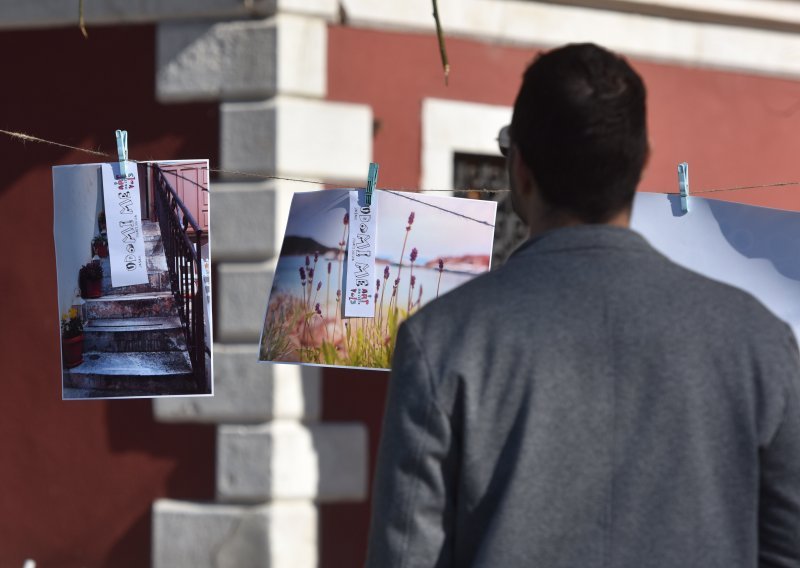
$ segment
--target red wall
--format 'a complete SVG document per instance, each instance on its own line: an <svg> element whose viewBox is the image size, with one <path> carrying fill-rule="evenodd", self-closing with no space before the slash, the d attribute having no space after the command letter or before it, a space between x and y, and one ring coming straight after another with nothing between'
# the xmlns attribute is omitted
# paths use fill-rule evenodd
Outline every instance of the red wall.
<svg viewBox="0 0 800 568"><path fill-rule="evenodd" d="M649 95L648 111L652 156L640 188L647 191L677 192L677 163L689 161L691 190L800 180L800 170L796 167L797 135L800 130L800 82L633 61L647 84ZM374 160L381 164L379 187L415 188L420 183L421 100L430 97L512 106L525 67L535 54L533 50L450 38L446 41L451 67L450 85L444 85L435 35L362 30L336 26L329 28L328 63L328 99L371 105L377 128L374 140ZM388 377L386 373L325 370L323 419L367 422L370 429L371 472L374 465ZM331 568L362 565L366 546L369 504L343 504L322 506L322 567ZM785 188L714 193L713 197L800 211L800 186Z"/></svg>
<svg viewBox="0 0 800 568"><path fill-rule="evenodd" d="M61 401L59 339L54 258L51 165L103 161L74 151L30 142L24 144L0 134L0 240L3 244L3 267L0 276L0 379L0 566L19 567L26 558L34 558L41 567L140 567L150 565L150 505L155 498L212 499L214 491L214 429L210 426L165 425L154 422L149 400ZM217 104L161 105L154 101L154 27L148 26L91 29L85 41L76 27L68 29L0 33L3 86L0 90L1 128L116 154L114 129L128 129L132 159L209 158L216 163L218 132Z"/></svg>

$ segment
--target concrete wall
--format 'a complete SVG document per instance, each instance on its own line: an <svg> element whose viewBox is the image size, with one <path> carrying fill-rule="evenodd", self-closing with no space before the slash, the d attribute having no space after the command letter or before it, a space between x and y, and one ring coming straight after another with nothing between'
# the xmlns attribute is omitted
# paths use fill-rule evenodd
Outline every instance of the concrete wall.
<svg viewBox="0 0 800 568"><path fill-rule="evenodd" d="M53 204L54 216L53 229L55 245L58 287L58 300L59 314L63 314L70 308L76 296L79 269L92 259L91 241L98 232L97 217L102 208L102 182L99 165L84 165L82 166L58 166L53 169Z"/></svg>

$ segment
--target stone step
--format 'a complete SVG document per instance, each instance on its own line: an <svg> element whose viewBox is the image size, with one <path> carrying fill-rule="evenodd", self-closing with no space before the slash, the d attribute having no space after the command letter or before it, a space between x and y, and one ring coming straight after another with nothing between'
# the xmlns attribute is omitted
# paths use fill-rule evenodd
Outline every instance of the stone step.
<svg viewBox="0 0 800 568"><path fill-rule="evenodd" d="M157 272L148 274L149 282L145 284L141 284L118 287L112 287L111 279L109 275L105 276L102 281L102 294L116 295L140 293L164 292L171 291L168 272L164 272Z"/></svg>
<svg viewBox="0 0 800 568"><path fill-rule="evenodd" d="M170 292L152 292L148 293L142 293L118 295L109 295L96 299L88 299L84 305L87 320L115 318L162 317L171 317L176 315L174 299Z"/></svg>
<svg viewBox="0 0 800 568"><path fill-rule="evenodd" d="M110 352L151 352L186 351L186 346L182 327L179 317L145 317L141 318L113 318L90 320L84 328L84 347L85 351Z"/></svg>
<svg viewBox="0 0 800 568"><path fill-rule="evenodd" d="M146 240L152 240L159 239L161 235L159 223L156 221L146 221L146 220L142 222L142 229Z"/></svg>
<svg viewBox="0 0 800 568"><path fill-rule="evenodd" d="M106 393L121 393L117 396L136 394L145 395L189 394L197 391L193 378L188 353L182 352L139 353L110 353L84 352L84 361L81 365L64 371L64 388L69 389L91 389L99 397Z"/></svg>

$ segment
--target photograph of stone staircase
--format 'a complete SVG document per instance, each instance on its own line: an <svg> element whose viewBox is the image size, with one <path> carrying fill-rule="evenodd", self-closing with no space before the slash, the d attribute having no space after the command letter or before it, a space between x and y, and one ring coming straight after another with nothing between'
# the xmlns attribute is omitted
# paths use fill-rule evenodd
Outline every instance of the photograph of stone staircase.
<svg viewBox="0 0 800 568"><path fill-rule="evenodd" d="M188 352L181 321L173 294L159 224L151 221L144 221L142 226L145 240L149 283L115 288L111 286L109 258L101 259L104 274L101 298L85 300L84 348L83 363L71 369L64 370L64 398L118 397L193 394L199 393Z"/></svg>

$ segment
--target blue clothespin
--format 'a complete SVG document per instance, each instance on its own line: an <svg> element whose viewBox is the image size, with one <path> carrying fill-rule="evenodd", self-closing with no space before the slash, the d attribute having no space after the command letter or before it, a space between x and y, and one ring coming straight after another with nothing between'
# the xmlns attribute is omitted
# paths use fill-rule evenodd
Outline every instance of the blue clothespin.
<svg viewBox="0 0 800 568"><path fill-rule="evenodd" d="M127 178L128 176L127 166L128 154L128 150L127 131L121 130L116 130L117 147L120 166L120 175Z"/></svg>
<svg viewBox="0 0 800 568"><path fill-rule="evenodd" d="M678 176L679 182L680 202L682 213L688 213L689 209L689 180L688 163L684 162L678 165Z"/></svg>
<svg viewBox="0 0 800 568"><path fill-rule="evenodd" d="M377 179L379 167L377 163L370 163L367 182L366 186L365 199L365 204L369 207L372 203L372 199L373 193L376 188L377 183Z"/></svg>

